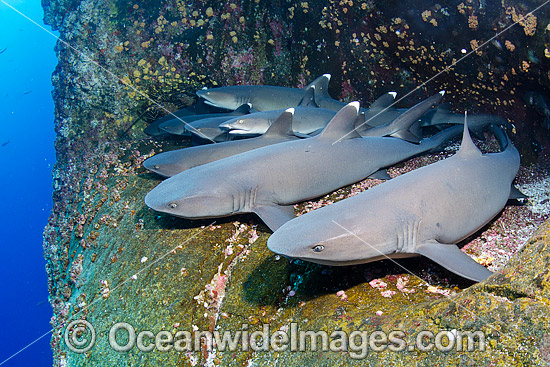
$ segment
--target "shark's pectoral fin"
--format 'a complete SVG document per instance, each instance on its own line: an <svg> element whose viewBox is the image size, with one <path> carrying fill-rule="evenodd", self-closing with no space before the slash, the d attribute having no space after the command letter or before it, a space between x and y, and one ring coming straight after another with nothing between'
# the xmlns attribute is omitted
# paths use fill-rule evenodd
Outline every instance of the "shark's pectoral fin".
<svg viewBox="0 0 550 367"><path fill-rule="evenodd" d="M373 179L386 180L390 180L391 178L385 168L380 170L367 177Z"/></svg>
<svg viewBox="0 0 550 367"><path fill-rule="evenodd" d="M283 205L271 204L273 205L256 206L253 210L264 222L272 231L276 230L285 223L290 220L294 218L294 209L293 205Z"/></svg>
<svg viewBox="0 0 550 367"><path fill-rule="evenodd" d="M252 105L249 103L247 103L240 106L236 109L228 114L231 116L237 116L244 115L250 112L251 110Z"/></svg>
<svg viewBox="0 0 550 367"><path fill-rule="evenodd" d="M432 260L450 271L463 277L477 282L482 281L493 273L475 261L463 252L454 244L442 244L435 241L422 243L416 250L416 252Z"/></svg>
<svg viewBox="0 0 550 367"><path fill-rule="evenodd" d="M523 201L529 199L529 197L521 192L521 191L514 186L512 184L509 198L509 200L516 200Z"/></svg>

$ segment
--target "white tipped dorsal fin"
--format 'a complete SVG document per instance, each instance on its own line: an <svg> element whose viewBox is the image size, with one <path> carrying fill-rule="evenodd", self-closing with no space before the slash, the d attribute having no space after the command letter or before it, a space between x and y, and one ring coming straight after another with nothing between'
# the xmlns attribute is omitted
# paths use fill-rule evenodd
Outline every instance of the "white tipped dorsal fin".
<svg viewBox="0 0 550 367"><path fill-rule="evenodd" d="M321 138L329 138L339 140L361 137L355 130L355 124L359 111L360 102L354 101L341 108L333 118L329 122L318 137Z"/></svg>
<svg viewBox="0 0 550 367"><path fill-rule="evenodd" d="M395 100L397 93L395 92L389 92L385 93L377 99L370 105L369 109L372 110L391 108L393 108L394 107L390 107L395 101Z"/></svg>
<svg viewBox="0 0 550 367"><path fill-rule="evenodd" d="M465 112L464 127L462 141L460 148L457 154L464 157L471 156L478 156L482 155L481 151L476 147L471 138L468 127L467 122L467 112Z"/></svg>
<svg viewBox="0 0 550 367"><path fill-rule="evenodd" d="M330 98L330 95L328 93L328 86L331 76L330 74L323 74L323 75L319 77L302 89L306 90L312 87L316 88L315 89L315 95L321 97Z"/></svg>
<svg viewBox="0 0 550 367"><path fill-rule="evenodd" d="M288 108L274 121L268 129L262 136L264 137L289 136L293 136L292 123L294 113L295 109L293 108Z"/></svg>

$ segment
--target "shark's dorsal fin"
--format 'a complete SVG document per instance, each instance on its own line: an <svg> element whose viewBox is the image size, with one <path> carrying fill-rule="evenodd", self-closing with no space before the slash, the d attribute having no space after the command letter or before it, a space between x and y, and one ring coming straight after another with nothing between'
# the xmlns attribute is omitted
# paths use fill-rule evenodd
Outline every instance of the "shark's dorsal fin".
<svg viewBox="0 0 550 367"><path fill-rule="evenodd" d="M319 107L315 101L315 92L316 88L315 86L311 86L311 87L307 89L306 93L300 102L298 106L301 107Z"/></svg>
<svg viewBox="0 0 550 367"><path fill-rule="evenodd" d="M319 77L303 88L307 90L311 87L315 87L315 95L322 97L329 98L331 98L329 94L328 93L328 86L331 76L330 74L323 74L323 75Z"/></svg>
<svg viewBox="0 0 550 367"><path fill-rule="evenodd" d="M282 113L271 125L268 129L261 137L270 137L293 136L294 134L292 128L292 123L294 112L294 108L289 108Z"/></svg>
<svg viewBox="0 0 550 367"><path fill-rule="evenodd" d="M334 139L339 141L347 139L361 137L355 129L355 123L358 116L360 103L356 101L354 101L341 108L333 118L329 122L318 137L318 138L323 139L327 138Z"/></svg>
<svg viewBox="0 0 550 367"><path fill-rule="evenodd" d="M482 152L476 147L471 138L468 127L467 120L467 112L465 112L464 126L463 133L462 142L459 150L457 154L462 157L475 156L481 156Z"/></svg>
<svg viewBox="0 0 550 367"><path fill-rule="evenodd" d="M374 101L370 106L369 109L377 109L392 108L394 107L390 107L395 101L395 100L397 93L395 92L387 92Z"/></svg>

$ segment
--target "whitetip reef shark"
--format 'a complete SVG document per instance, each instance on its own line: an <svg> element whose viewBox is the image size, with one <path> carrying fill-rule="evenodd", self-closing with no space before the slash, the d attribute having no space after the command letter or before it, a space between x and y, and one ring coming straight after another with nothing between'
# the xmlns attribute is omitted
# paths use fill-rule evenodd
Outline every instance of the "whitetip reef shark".
<svg viewBox="0 0 550 367"><path fill-rule="evenodd" d="M337 111L329 109L318 107L315 97L315 86L312 86L306 93L300 103L295 109L293 120L293 131L299 135L315 134L320 132L334 116ZM391 108L384 110L393 103L396 93L389 91L372 103L370 109L361 109L365 117L362 121L358 121L360 128L360 134L366 136L385 136L381 129L367 132L373 128L388 124L394 120L406 110L398 110ZM271 124L284 110L280 109L276 110L253 112L249 114L232 118L220 124L221 128L229 130L229 134L234 135L242 135L261 134L265 132ZM364 120L372 118L367 124ZM418 142L417 138L412 141Z"/></svg>
<svg viewBox="0 0 550 367"><path fill-rule="evenodd" d="M345 105L345 103L331 98L328 92L328 84L330 80L330 74L324 74L303 88L294 88L264 85L241 85L220 87L200 90L195 93L206 101L205 103L215 107L233 110L244 104L249 103L254 111L266 111L292 108L298 106L308 90L313 87L315 91L315 101L319 107L337 111Z"/></svg>
<svg viewBox="0 0 550 367"><path fill-rule="evenodd" d="M284 224L268 240L268 248L278 254L311 262L330 265L347 265L372 262L386 258L396 258L423 255L456 274L474 281L482 281L492 273L460 250L456 244L474 233L485 225L503 209L509 197L517 193L517 189L511 190L513 181L519 168L520 158L517 150L504 133L506 149L498 153L482 154L471 139L465 122L461 148L454 156L404 174L350 198L305 214Z"/></svg>
<svg viewBox="0 0 550 367"><path fill-rule="evenodd" d="M256 149L192 168L166 179L146 195L145 202L148 207L160 212L191 219L228 216L233 214L255 212L273 231L294 217L294 203L318 197L342 187L359 181L374 174L380 169L435 148L462 130L452 127L416 144L390 137L363 137L353 132L359 109L359 102L352 102L339 111L320 134L311 138L280 143ZM406 112L415 120L418 113L431 107L433 100L417 105Z"/></svg>
<svg viewBox="0 0 550 367"><path fill-rule="evenodd" d="M293 109L288 109L282 113L263 135L253 138L223 142L216 144L201 145L170 151L157 154L145 160L143 164L145 168L162 176L167 177L173 176L188 169L247 151L265 146L287 141L299 139L292 133L292 125Z"/></svg>
<svg viewBox="0 0 550 367"><path fill-rule="evenodd" d="M170 177L193 167L208 163L254 149L286 141L297 140L294 120L297 109L292 108L282 112L274 123L270 126L265 134L255 138L235 140L233 141L181 149L158 154L144 161L144 167L164 177ZM421 114L424 108L413 108L409 114L401 115L387 126L372 128L372 136L379 132L381 137L386 133L390 134L408 128L415 118L414 114ZM214 127L210 127L208 132L196 123L205 122L216 118L196 121L191 123L196 130L214 140L218 138L220 131ZM422 102L425 106L437 103L444 93L439 93ZM306 108L313 113L313 117L319 117L314 112L319 110L330 111L325 109L315 108ZM363 119L359 117L354 124L362 123ZM334 118L335 113L331 113Z"/></svg>

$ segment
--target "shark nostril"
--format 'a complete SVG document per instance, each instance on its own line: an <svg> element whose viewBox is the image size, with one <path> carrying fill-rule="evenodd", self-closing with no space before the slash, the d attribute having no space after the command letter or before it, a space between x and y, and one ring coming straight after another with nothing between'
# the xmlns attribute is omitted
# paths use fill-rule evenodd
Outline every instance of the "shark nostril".
<svg viewBox="0 0 550 367"><path fill-rule="evenodd" d="M322 245L317 245L313 247L313 251L315 252L319 252L323 251L325 247Z"/></svg>
<svg viewBox="0 0 550 367"><path fill-rule="evenodd" d="M167 205L169 206L168 207L172 209L175 209L177 207L177 203L171 203Z"/></svg>
<svg viewBox="0 0 550 367"><path fill-rule="evenodd" d="M154 165L153 168L158 170L160 168L159 165Z"/></svg>

